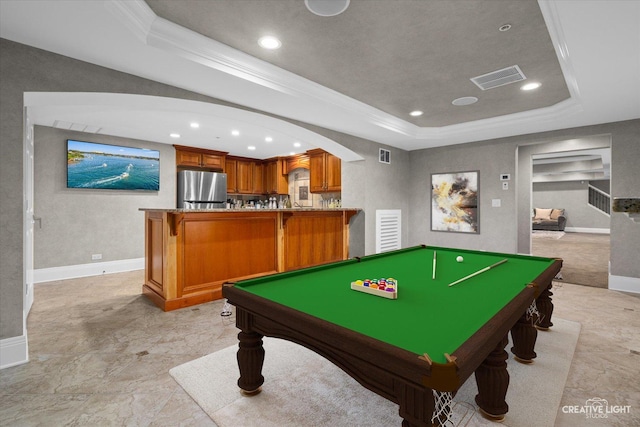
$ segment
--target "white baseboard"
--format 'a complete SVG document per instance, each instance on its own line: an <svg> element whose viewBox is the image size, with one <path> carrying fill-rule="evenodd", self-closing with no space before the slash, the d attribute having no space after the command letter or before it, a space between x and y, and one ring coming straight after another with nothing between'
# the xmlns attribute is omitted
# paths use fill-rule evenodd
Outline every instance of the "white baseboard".
<svg viewBox="0 0 640 427"><path fill-rule="evenodd" d="M594 228L574 227L565 227L565 232L569 232L569 233L573 232L578 233L583 233L604 234L610 234L610 229L608 228Z"/></svg>
<svg viewBox="0 0 640 427"><path fill-rule="evenodd" d="M38 269L34 270L34 283L39 283L76 278L130 271L144 269L144 258L122 260L103 262L57 267Z"/></svg>
<svg viewBox="0 0 640 427"><path fill-rule="evenodd" d="M640 278L636 278L623 276L616 276L609 274L609 282L608 289L613 290L634 293L640 294Z"/></svg>
<svg viewBox="0 0 640 427"><path fill-rule="evenodd" d="M28 362L28 345L26 335L18 336L0 340L0 370L14 366L20 365Z"/></svg>

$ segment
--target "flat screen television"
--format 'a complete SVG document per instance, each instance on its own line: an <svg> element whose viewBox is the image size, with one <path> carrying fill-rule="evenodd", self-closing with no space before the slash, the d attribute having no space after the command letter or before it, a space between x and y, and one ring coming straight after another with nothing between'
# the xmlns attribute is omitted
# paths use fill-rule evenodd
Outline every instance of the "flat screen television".
<svg viewBox="0 0 640 427"><path fill-rule="evenodd" d="M110 145L68 139L67 144L67 188L123 190L141 190L158 191L160 178L159 171L160 151L147 149Z"/></svg>

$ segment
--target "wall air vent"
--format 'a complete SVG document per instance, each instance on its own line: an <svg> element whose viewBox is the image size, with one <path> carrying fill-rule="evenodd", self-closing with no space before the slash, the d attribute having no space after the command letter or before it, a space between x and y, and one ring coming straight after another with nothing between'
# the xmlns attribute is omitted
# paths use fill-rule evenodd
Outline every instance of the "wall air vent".
<svg viewBox="0 0 640 427"><path fill-rule="evenodd" d="M527 79L517 64L500 70L495 71L469 79L476 85L483 90L487 90Z"/></svg>
<svg viewBox="0 0 640 427"><path fill-rule="evenodd" d="M401 249L401 210L376 210L376 253L386 252L387 251Z"/></svg>
<svg viewBox="0 0 640 427"><path fill-rule="evenodd" d="M383 163L390 164L390 151L382 148L380 148L379 151L379 162Z"/></svg>

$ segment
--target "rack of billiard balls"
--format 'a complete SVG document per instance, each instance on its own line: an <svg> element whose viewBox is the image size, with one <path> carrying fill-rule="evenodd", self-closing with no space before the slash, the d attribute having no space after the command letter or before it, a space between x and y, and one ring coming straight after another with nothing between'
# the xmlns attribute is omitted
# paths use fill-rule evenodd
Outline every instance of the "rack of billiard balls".
<svg viewBox="0 0 640 427"><path fill-rule="evenodd" d="M354 290L390 299L397 299L398 284L397 280L390 278L382 278L380 279L371 279L357 280L351 283L351 289Z"/></svg>

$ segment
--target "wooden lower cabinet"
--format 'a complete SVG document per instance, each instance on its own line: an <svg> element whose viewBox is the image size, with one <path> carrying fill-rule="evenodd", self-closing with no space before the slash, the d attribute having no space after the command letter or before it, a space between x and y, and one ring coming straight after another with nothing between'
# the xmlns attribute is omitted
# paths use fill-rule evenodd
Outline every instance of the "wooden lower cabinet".
<svg viewBox="0 0 640 427"><path fill-rule="evenodd" d="M303 212L296 214L283 212L284 259L283 263L284 271L302 268L314 265L346 259L349 254L345 252L348 248L348 220L346 224L342 212L327 211L307 214ZM346 238L347 247L344 246Z"/></svg>
<svg viewBox="0 0 640 427"><path fill-rule="evenodd" d="M350 218L357 213L357 209L323 210L281 210L265 212L255 211L234 211L188 212L172 210L143 209L145 213L145 282L142 292L166 312L222 298L221 290L224 283L346 259L348 255L349 227Z"/></svg>

